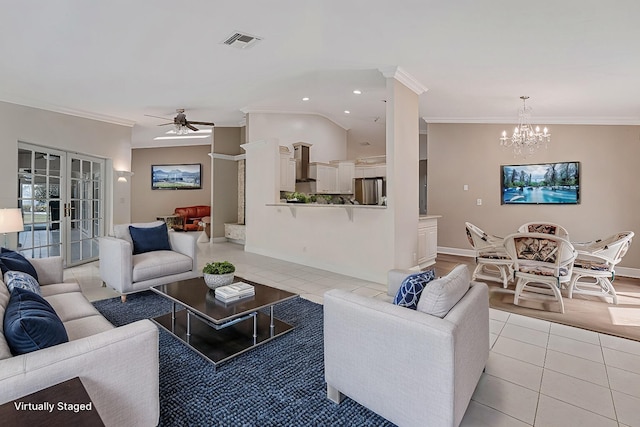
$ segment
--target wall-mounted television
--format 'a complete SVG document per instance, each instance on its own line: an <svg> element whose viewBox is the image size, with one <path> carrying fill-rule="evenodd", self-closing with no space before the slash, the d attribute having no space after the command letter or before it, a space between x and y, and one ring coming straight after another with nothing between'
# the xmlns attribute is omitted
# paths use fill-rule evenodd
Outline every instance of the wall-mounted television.
<svg viewBox="0 0 640 427"><path fill-rule="evenodd" d="M555 163L517 165L501 165L501 204L580 204L580 162L559 162Z"/></svg>
<svg viewBox="0 0 640 427"><path fill-rule="evenodd" d="M201 164L166 164L162 165L151 165L152 185L152 190L173 190L196 189L202 189L201 185L202 169Z"/></svg>

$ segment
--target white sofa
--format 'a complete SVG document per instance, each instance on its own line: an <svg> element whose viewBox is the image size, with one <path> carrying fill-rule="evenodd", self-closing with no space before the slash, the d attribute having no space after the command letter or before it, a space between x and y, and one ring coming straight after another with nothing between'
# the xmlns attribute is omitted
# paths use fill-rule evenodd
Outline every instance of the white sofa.
<svg viewBox="0 0 640 427"><path fill-rule="evenodd" d="M488 359L489 351L489 315L488 286L483 283L470 282L470 288L443 318L392 304L393 298L409 271L391 270L389 274L388 295L381 299L366 297L347 291L334 289L324 294L324 323L325 375L328 397L338 404L345 395L401 427L459 426ZM464 266L467 282L469 273Z"/></svg>
<svg viewBox="0 0 640 427"><path fill-rule="evenodd" d="M197 250L196 239L192 234L170 230L168 234L172 251L164 250L149 252L133 255L133 243L128 229L129 225L140 228L155 227L164 223L160 221L145 223L120 224L114 226L114 235L99 238L100 268L100 276L104 283L122 294L122 302L126 301L126 294L142 291L155 286L192 278L199 275L197 263Z"/></svg>
<svg viewBox="0 0 640 427"><path fill-rule="evenodd" d="M159 374L158 329L150 320L143 320L116 328L107 321L82 294L77 283L63 283L63 266L61 256L29 260L35 268L40 282L42 295L52 306L62 321L69 338L69 342L13 357L2 332L0 336L0 404L7 402L78 376L83 383L96 409L106 426L156 426L159 419ZM4 331L2 325L5 310L10 295L6 286L0 280L0 332ZM59 397L64 402L64 396Z"/></svg>

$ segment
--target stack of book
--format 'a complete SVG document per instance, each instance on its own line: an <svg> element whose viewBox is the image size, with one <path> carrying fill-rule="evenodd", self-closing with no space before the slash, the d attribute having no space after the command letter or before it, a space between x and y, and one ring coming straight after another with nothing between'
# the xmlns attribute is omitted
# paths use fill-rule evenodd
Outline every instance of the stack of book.
<svg viewBox="0 0 640 427"><path fill-rule="evenodd" d="M216 299L226 303L235 301L237 300L255 295L255 290L253 286L248 284L244 282L237 282L230 285L224 286L219 287L215 289L215 297Z"/></svg>

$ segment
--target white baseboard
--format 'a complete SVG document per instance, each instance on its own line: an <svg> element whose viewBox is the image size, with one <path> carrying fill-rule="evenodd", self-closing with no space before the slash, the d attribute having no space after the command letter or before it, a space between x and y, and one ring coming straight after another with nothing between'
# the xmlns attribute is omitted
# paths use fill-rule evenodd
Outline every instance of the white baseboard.
<svg viewBox="0 0 640 427"><path fill-rule="evenodd" d="M443 254L461 256L475 258L475 250L446 247L442 247L438 246L438 254ZM621 276L633 278L640 278L640 268L622 267L616 267L615 271L618 276Z"/></svg>
<svg viewBox="0 0 640 427"><path fill-rule="evenodd" d="M629 277L634 278L640 278L640 269L636 268L624 267L616 267L615 270L616 274L619 276Z"/></svg>
<svg viewBox="0 0 640 427"><path fill-rule="evenodd" d="M443 254L461 256L475 258L475 251L470 249L461 249L457 248L445 247L438 246L437 249L438 254Z"/></svg>

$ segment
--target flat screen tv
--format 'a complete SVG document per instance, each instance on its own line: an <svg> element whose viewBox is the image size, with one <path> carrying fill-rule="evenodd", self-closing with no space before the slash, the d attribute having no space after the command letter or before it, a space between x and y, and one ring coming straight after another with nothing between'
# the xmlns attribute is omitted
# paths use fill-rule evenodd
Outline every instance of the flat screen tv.
<svg viewBox="0 0 640 427"><path fill-rule="evenodd" d="M560 162L555 163L516 165L501 165L501 204L580 204L580 162Z"/></svg>
<svg viewBox="0 0 640 427"><path fill-rule="evenodd" d="M152 190L173 190L196 189L202 189L201 182L202 171L201 164L168 164L164 165L152 165Z"/></svg>

